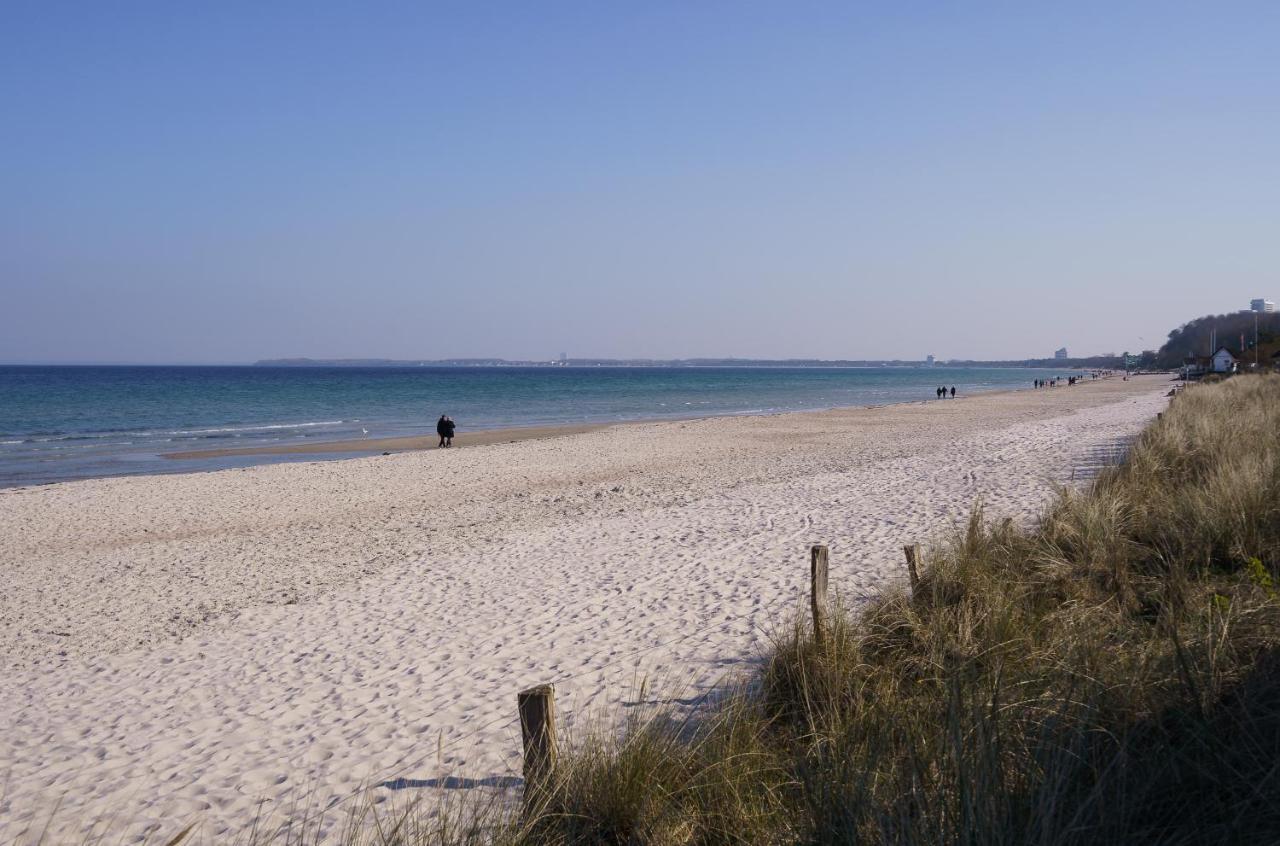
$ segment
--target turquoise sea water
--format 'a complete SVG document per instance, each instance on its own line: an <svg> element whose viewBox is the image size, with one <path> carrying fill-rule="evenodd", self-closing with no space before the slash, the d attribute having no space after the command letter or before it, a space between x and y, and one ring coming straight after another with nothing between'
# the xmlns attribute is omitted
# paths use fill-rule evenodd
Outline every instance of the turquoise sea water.
<svg viewBox="0 0 1280 846"><path fill-rule="evenodd" d="M352 368L196 367L73 367L1 366L0 371L0 487L100 476L189 471L288 460L317 460L317 456L262 456L198 461L162 459L163 452L430 433L442 412L454 418L463 441L468 431L518 426L778 412L935 399L938 384L956 385L960 394L1031 386L1033 380L1059 375L1043 369L975 368L826 368L456 367Z"/></svg>

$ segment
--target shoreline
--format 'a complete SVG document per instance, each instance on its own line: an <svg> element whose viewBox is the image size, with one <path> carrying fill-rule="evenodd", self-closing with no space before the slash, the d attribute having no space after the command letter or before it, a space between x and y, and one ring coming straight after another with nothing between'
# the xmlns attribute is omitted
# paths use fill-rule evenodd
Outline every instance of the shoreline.
<svg viewBox="0 0 1280 846"><path fill-rule="evenodd" d="M464 448L564 437L612 428L723 419L777 418L793 415L808 415L946 402L1038 390L1057 390L1057 388L1002 388L985 391L977 391L945 399L913 399L894 402L847 405L758 413L639 418L627 420L506 427L474 430L455 437L454 448ZM171 461L202 460L255 456L340 455L347 458L380 454L438 449L438 435L428 433L367 439L356 439L243 447L211 448L160 453L160 457ZM1072 387L1079 388L1112 380L1117 377L1107 377Z"/></svg>
<svg viewBox="0 0 1280 846"><path fill-rule="evenodd" d="M368 439L329 441L246 447L214 448L161 453L162 458L172 460L204 460L245 456L272 455L342 454L352 457L391 452L421 451L438 448L438 435L424 434ZM655 421L622 421L618 423L595 423L516 427L482 430L467 433L464 440L455 435L455 447L461 448L562 437L596 431L613 426L637 422L659 422Z"/></svg>

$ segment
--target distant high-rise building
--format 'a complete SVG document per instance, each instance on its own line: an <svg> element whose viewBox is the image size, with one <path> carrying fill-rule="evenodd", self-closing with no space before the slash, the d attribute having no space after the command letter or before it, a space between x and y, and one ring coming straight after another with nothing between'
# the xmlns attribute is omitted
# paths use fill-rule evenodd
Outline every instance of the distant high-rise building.
<svg viewBox="0 0 1280 846"><path fill-rule="evenodd" d="M1054 358L1058 360L1064 360L1068 358L1068 351L1066 346L1055 351Z"/></svg>
<svg viewBox="0 0 1280 846"><path fill-rule="evenodd" d="M935 363L935 356L931 354L926 356L926 364L929 366L933 366Z"/></svg>
<svg viewBox="0 0 1280 846"><path fill-rule="evenodd" d="M1271 313L1276 311L1276 306L1275 302L1265 299L1260 298L1251 300L1250 310L1259 313Z"/></svg>
<svg viewBox="0 0 1280 846"><path fill-rule="evenodd" d="M567 357L566 353L562 352L559 355L559 360L562 364L567 361Z"/></svg>

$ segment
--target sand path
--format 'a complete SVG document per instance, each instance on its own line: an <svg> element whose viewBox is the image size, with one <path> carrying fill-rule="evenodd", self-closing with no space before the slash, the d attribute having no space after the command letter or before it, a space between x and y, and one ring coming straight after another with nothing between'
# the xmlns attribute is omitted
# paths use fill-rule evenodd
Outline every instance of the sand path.
<svg viewBox="0 0 1280 846"><path fill-rule="evenodd" d="M862 597L901 577L901 543L937 536L982 497L993 515L1028 519L1092 452L1134 434L1165 405L1166 380L1154 377L885 408L620 426L543 441L198 474L84 481L0 492L0 665L0 843L13 841L57 811L53 842L104 828L125 841L171 833L195 817L211 839L297 800L317 808L392 778L407 781L372 790L375 801L429 791L437 785L510 783L521 767L514 693L531 684L554 681L565 720L625 711L645 674L692 696L752 662L772 630L805 600L808 543L826 542L832 549L832 585L848 598Z"/></svg>

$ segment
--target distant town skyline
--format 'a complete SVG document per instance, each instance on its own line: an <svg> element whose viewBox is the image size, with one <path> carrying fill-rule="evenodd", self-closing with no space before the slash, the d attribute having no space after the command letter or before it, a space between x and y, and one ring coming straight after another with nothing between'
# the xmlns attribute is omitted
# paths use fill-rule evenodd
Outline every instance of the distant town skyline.
<svg viewBox="0 0 1280 846"><path fill-rule="evenodd" d="M1047 354L1031 353L1024 355L984 358L972 356L926 354L920 357L904 356L874 358L861 356L749 356L727 355L675 356L602 356L570 354L562 350L553 356L503 356L489 355L389 356L377 355L329 356L308 354L220 360L171 360L163 361L54 358L48 359L0 359L0 365L84 365L91 364L114 365L251 365L268 359L367 360L395 359L409 361L494 360L564 363L574 360L602 360L631 361L640 360L673 361L692 359L747 359L777 361L793 360L840 361L894 361L926 364L973 361L1076 360L1157 350L1164 344L1165 337L1161 336L1158 343L1150 346L1142 336L1138 338L1139 344L1135 346L1070 354L1067 346L1060 347ZM1276 303L1268 298L1252 298L1247 308L1211 310L1185 319L1179 325L1195 318L1237 312L1275 313Z"/></svg>
<svg viewBox="0 0 1280 846"><path fill-rule="evenodd" d="M1279 295L1280 244L1273 231L1280 212L1278 4L887 7L708 4L308 7L230 2L198 9L146 1L129 7L9 5L0 34L0 164L6 189L0 193L0 362L240 363L276 357L381 357L624 358L1007 359L1156 349L1181 322Z"/></svg>

